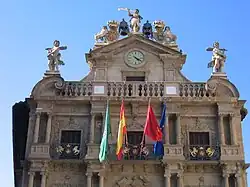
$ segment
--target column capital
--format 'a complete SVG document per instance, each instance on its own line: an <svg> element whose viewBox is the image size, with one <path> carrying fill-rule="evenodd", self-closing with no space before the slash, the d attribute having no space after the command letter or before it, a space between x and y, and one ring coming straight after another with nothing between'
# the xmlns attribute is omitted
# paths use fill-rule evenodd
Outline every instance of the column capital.
<svg viewBox="0 0 250 187"><path fill-rule="evenodd" d="M35 114L40 117L40 116L42 112L40 111L36 111Z"/></svg>
<svg viewBox="0 0 250 187"><path fill-rule="evenodd" d="M177 172L177 177L179 178L183 177L183 173L181 172Z"/></svg>
<svg viewBox="0 0 250 187"><path fill-rule="evenodd" d="M100 171L98 174L98 176L103 177L105 177L105 172L104 171Z"/></svg>
<svg viewBox="0 0 250 187"><path fill-rule="evenodd" d="M234 117L235 115L235 113L231 113L233 112L229 113L230 117Z"/></svg>
<svg viewBox="0 0 250 187"><path fill-rule="evenodd" d="M46 171L41 171L40 174L42 176L47 176L48 174L48 172Z"/></svg>
<svg viewBox="0 0 250 187"><path fill-rule="evenodd" d="M223 112L219 112L218 115L221 117L223 117L227 115L227 114Z"/></svg>
<svg viewBox="0 0 250 187"><path fill-rule="evenodd" d="M92 177L93 175L93 173L91 172L86 172L86 174L84 174L88 177Z"/></svg>
<svg viewBox="0 0 250 187"><path fill-rule="evenodd" d="M181 115L179 112L174 114L177 116L175 117L180 117Z"/></svg>
<svg viewBox="0 0 250 187"><path fill-rule="evenodd" d="M224 173L222 174L223 178L229 178L229 173Z"/></svg>
<svg viewBox="0 0 250 187"><path fill-rule="evenodd" d="M167 173L165 173L164 176L166 178L170 178L171 177L171 173L169 172Z"/></svg>
<svg viewBox="0 0 250 187"><path fill-rule="evenodd" d="M49 112L46 112L48 116L48 117L52 117L53 116L53 112L51 111L47 111Z"/></svg>
<svg viewBox="0 0 250 187"><path fill-rule="evenodd" d="M35 172L33 171L29 171L28 174L30 176L35 176Z"/></svg>

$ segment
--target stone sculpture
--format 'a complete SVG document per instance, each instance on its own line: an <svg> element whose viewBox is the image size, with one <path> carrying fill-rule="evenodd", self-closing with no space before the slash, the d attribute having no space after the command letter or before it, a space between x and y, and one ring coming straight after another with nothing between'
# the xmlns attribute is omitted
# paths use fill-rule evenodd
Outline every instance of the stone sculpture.
<svg viewBox="0 0 250 187"><path fill-rule="evenodd" d="M165 28L165 24L164 22L160 20L157 20L153 22L153 23L155 30L153 33L153 36L154 40L163 44L177 43L176 42L177 38L176 35L174 35L171 31L169 26L166 26Z"/></svg>
<svg viewBox="0 0 250 187"><path fill-rule="evenodd" d="M118 28L119 24L117 21L113 20L112 20L108 22L108 28L107 26L103 26L102 30L97 34L94 37L96 42L97 42L98 44L100 39L102 43L107 43L115 41L119 38Z"/></svg>
<svg viewBox="0 0 250 187"><path fill-rule="evenodd" d="M213 53L211 62L209 62L207 67L209 68L213 67L213 71L214 73L219 72L223 72L223 70L226 59L225 51L228 51L225 49L220 49L219 42L214 42L213 47L209 47L205 50L208 51L212 51Z"/></svg>
<svg viewBox="0 0 250 187"><path fill-rule="evenodd" d="M140 28L140 24L142 19L144 19L140 16L139 11L139 9L133 10L128 9L130 8L118 8L119 12L120 10L124 10L128 12L128 16L131 17L130 22L130 27L132 31L132 32L136 33L139 32Z"/></svg>
<svg viewBox="0 0 250 187"><path fill-rule="evenodd" d="M45 50L49 51L48 52L48 56L47 54L48 59L48 63L49 71L59 71L59 65L65 65L63 61L59 58L61 58L60 50L66 50L67 48L67 46L61 46L60 48L60 42L57 40L55 40L53 44L54 46L51 48L46 48Z"/></svg>

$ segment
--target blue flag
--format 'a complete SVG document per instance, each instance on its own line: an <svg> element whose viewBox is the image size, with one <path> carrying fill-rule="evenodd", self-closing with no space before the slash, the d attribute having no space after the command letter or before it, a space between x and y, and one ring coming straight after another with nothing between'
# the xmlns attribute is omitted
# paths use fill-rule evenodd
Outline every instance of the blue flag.
<svg viewBox="0 0 250 187"><path fill-rule="evenodd" d="M164 151L163 140L159 141L157 141L154 145L154 154L157 156L162 156L164 155ZM164 135L164 129L166 118L165 113L166 115L166 104L163 104L163 107L161 117L160 123L159 125L162 132Z"/></svg>

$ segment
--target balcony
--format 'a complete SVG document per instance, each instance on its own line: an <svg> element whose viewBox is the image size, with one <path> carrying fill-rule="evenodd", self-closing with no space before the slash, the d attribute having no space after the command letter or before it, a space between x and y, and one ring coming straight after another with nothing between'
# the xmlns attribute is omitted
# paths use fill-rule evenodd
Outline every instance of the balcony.
<svg viewBox="0 0 250 187"><path fill-rule="evenodd" d="M185 97L200 97L198 98L207 97L213 97L216 95L211 95L205 88L207 83L179 83L157 82L75 82L71 82L65 81L63 88L57 91L57 95L61 97L79 97L86 96L84 97L93 96L126 97L154 97L158 98L166 96Z"/></svg>
<svg viewBox="0 0 250 187"><path fill-rule="evenodd" d="M166 145L165 143L164 148L164 155L163 160L184 160L185 158L184 159L183 146L181 145Z"/></svg>
<svg viewBox="0 0 250 187"><path fill-rule="evenodd" d="M244 153L241 152L240 146L236 145L222 145L221 148L221 160L228 160L226 161L231 160L244 160Z"/></svg>
<svg viewBox="0 0 250 187"><path fill-rule="evenodd" d="M50 145L48 144L33 144L31 147L30 153L29 155L29 159L50 159L50 155L49 151L50 149Z"/></svg>
<svg viewBox="0 0 250 187"><path fill-rule="evenodd" d="M80 157L80 144L75 144L63 143L65 144L60 144L60 145L56 147L56 151L58 155L57 159L79 159Z"/></svg>
<svg viewBox="0 0 250 187"><path fill-rule="evenodd" d="M192 145L188 146L189 153L187 154L187 158L185 159L192 160L202 161L206 160L215 161L220 159L220 147L218 146L199 145L198 145Z"/></svg>
<svg viewBox="0 0 250 187"><path fill-rule="evenodd" d="M124 146L123 151L123 156L122 160L157 160L161 159L161 158L154 155L153 150L153 146L152 144L148 144L142 147L141 147L138 145L134 145ZM99 154L100 146L99 144L89 144L88 147L88 151L86 156L85 159L98 159ZM117 160L116 153L116 145L114 144L110 144L109 147L109 152L108 159L113 161Z"/></svg>

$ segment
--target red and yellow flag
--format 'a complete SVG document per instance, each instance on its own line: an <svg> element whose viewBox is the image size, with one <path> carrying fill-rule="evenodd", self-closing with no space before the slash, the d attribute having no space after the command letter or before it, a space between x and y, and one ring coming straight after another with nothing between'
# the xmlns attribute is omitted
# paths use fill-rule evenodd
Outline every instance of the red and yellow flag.
<svg viewBox="0 0 250 187"><path fill-rule="evenodd" d="M118 132L117 143L117 147L116 151L117 159L120 160L121 160L123 153L123 148L122 150L124 135L125 135L127 131L126 126L125 116L124 103L122 99L122 102L120 110L120 119Z"/></svg>

